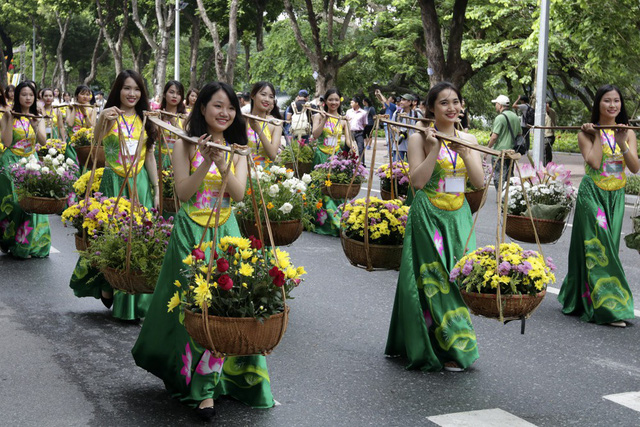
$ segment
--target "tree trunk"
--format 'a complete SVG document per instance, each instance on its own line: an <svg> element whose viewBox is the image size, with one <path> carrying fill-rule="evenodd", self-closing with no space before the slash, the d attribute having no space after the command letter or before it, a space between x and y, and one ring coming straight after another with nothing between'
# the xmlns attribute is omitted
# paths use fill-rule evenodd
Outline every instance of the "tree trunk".
<svg viewBox="0 0 640 427"><path fill-rule="evenodd" d="M243 45L245 52L245 78L246 82L251 82L250 63L250 42L249 40L245 40L244 42L243 40Z"/></svg>
<svg viewBox="0 0 640 427"><path fill-rule="evenodd" d="M206 13L202 0L197 0L198 8L200 12L200 16L212 37L215 51L215 62L216 72L218 80L232 85L234 80L234 70L237 57L237 44L238 40L237 31L237 20L239 4L239 0L231 0L230 4L228 28L229 30L229 39L225 65L225 55L221 45L218 29L218 23L210 20Z"/></svg>
<svg viewBox="0 0 640 427"><path fill-rule="evenodd" d="M200 39L200 35L201 21L193 15L185 13L185 15L191 21L192 29L189 40L190 42L190 57L189 80L189 88L195 88L197 84L197 61L199 46Z"/></svg>
<svg viewBox="0 0 640 427"><path fill-rule="evenodd" d="M254 0L253 2L256 9L257 16L256 29L256 48L258 52L263 51L264 49L264 13L266 5L266 2L259 0Z"/></svg>
<svg viewBox="0 0 640 427"><path fill-rule="evenodd" d="M113 57L116 76L123 70L122 55L122 47L128 24L128 18L129 14L128 9L128 0L123 0L121 4L121 9L111 8L108 3L103 7L101 0L96 0L97 18L96 20L101 30ZM120 11L123 17L123 22L119 29L117 39L109 32L108 23L113 22ZM104 16L105 8L107 13L106 17Z"/></svg>
<svg viewBox="0 0 640 427"><path fill-rule="evenodd" d="M8 84L7 77L8 68L13 58L13 44L10 36L6 34L1 24L0 26L0 38L4 45L4 49L0 44L0 62L3 64L0 68L0 82L5 88ZM6 56L7 57L6 61L2 59Z"/></svg>
<svg viewBox="0 0 640 427"><path fill-rule="evenodd" d="M97 70L97 65L100 60L105 54L108 51L102 52L104 53L98 56L99 49L100 51L100 46L104 37L103 31L104 30L100 29L98 37L95 44L92 56L91 63L91 67L90 71L88 75L84 80L84 84L87 85L91 82L96 78Z"/></svg>
<svg viewBox="0 0 640 427"><path fill-rule="evenodd" d="M201 68L199 77L195 86L191 86L194 88L198 88L203 86L207 78L207 73L211 68L214 62L216 54L215 49L214 49L205 62Z"/></svg>
<svg viewBox="0 0 640 427"><path fill-rule="evenodd" d="M62 90L67 90L67 74L64 67L63 48L64 43L67 34L70 18L68 15L63 22L57 10L55 16L58 25L60 34L60 39L56 51L56 58L58 63L58 67L60 71L60 76L59 85Z"/></svg>

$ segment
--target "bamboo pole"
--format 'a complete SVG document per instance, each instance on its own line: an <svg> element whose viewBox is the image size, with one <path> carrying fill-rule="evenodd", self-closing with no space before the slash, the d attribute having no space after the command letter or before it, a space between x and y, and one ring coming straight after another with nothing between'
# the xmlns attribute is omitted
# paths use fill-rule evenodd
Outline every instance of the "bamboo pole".
<svg viewBox="0 0 640 427"><path fill-rule="evenodd" d="M422 117L412 117L406 114L399 114L398 117L408 119L415 121L419 121L431 123L435 122L435 119L428 118Z"/></svg>
<svg viewBox="0 0 640 427"><path fill-rule="evenodd" d="M90 104L68 103L70 104L59 104L52 107L55 108L63 108L70 107L74 108L75 107L94 108L98 108L98 106Z"/></svg>
<svg viewBox="0 0 640 427"><path fill-rule="evenodd" d="M327 113L326 111L317 109L309 106L306 103L303 107L303 111L305 110L318 113L323 114L328 117L340 120L342 119L347 120L346 116L338 116L331 114Z"/></svg>
<svg viewBox="0 0 640 427"><path fill-rule="evenodd" d="M163 110L154 110L154 112L158 112L162 114L163 115L165 115L182 119L186 119L188 116L188 114L177 113L173 113Z"/></svg>
<svg viewBox="0 0 640 427"><path fill-rule="evenodd" d="M53 118L52 116L44 115L45 116L39 115L34 115L30 113L24 113L18 112L11 110L0 109L0 113L11 114L12 116L23 117L38 119L49 119Z"/></svg>
<svg viewBox="0 0 640 427"><path fill-rule="evenodd" d="M264 122L278 126L282 125L284 123L290 123L290 121L273 118L265 118L247 113L242 113L245 118L252 119L258 121Z"/></svg>

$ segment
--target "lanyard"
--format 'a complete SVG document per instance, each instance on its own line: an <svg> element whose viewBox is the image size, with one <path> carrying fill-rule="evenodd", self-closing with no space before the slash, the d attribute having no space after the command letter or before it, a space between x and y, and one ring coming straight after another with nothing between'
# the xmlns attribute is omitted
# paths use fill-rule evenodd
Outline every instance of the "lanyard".
<svg viewBox="0 0 640 427"><path fill-rule="evenodd" d="M122 113L120 116L125 125L126 131L127 129L128 138L131 139L133 138L133 135L132 135L135 123L135 115L133 122L130 127L124 115ZM118 120L119 126L121 129L121 125L119 121Z"/></svg>
<svg viewBox="0 0 640 427"><path fill-rule="evenodd" d="M331 134L334 134L337 126L338 125L338 121L337 118L335 123L334 123L332 118L329 117L326 122L326 125L327 123Z"/></svg>
<svg viewBox="0 0 640 427"><path fill-rule="evenodd" d="M609 137L609 136L604 129L601 131L607 144L611 150L612 155L615 154L616 147L615 136L612 138ZM612 145L611 140L613 140L613 144Z"/></svg>
<svg viewBox="0 0 640 427"><path fill-rule="evenodd" d="M455 155L453 155L448 146L447 142L443 140L443 143L451 160L454 172L456 170L456 166L458 157L458 153L454 151ZM454 129L454 136L457 136L457 133ZM437 127L434 124L434 128L438 131Z"/></svg>
<svg viewBox="0 0 640 427"><path fill-rule="evenodd" d="M19 119L19 120L21 128L25 134L25 140L29 141L29 132L30 124L27 120L27 125L25 129L24 123L22 118Z"/></svg>

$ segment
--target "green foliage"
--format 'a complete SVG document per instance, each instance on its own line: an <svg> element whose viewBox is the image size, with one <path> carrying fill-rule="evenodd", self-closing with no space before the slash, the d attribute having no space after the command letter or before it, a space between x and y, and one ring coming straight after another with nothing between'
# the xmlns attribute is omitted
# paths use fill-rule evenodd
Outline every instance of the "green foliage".
<svg viewBox="0 0 640 427"><path fill-rule="evenodd" d="M625 194L640 196L640 176L628 174L627 176L627 180L625 188ZM635 225L635 220L634 223Z"/></svg>

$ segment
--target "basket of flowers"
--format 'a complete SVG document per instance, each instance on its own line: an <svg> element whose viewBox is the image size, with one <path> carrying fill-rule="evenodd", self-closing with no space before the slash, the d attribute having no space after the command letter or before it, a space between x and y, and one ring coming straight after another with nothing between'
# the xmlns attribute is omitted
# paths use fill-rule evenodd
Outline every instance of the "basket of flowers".
<svg viewBox="0 0 640 427"><path fill-rule="evenodd" d="M261 236L258 226L259 221L262 230L266 229L262 204L264 202L267 212L275 246L289 245L299 238L304 227L313 228L310 211L305 209L306 203L315 203L307 194L307 186L311 181L311 177L303 174L302 179L296 178L292 170L275 165L268 169L264 169L260 166L256 166L256 175L247 189L243 201L235 204L233 208L244 236ZM262 197L257 200L259 220L256 217L256 211L252 204L253 193L258 187L262 189Z"/></svg>
<svg viewBox="0 0 640 427"><path fill-rule="evenodd" d="M80 176L73 185L73 188L76 194L80 194L81 195L86 193L88 183L91 175L91 171L88 171ZM104 170L104 168L96 168L94 177L90 191L90 196L98 192L99 192L100 187Z"/></svg>
<svg viewBox="0 0 640 427"><path fill-rule="evenodd" d="M364 181L366 176L366 170L363 165L359 161L357 154L351 151L339 151L337 154L333 155L324 163L316 165L314 170L311 175L314 180L321 183L321 192L326 195L334 199L351 199L358 195L361 185Z"/></svg>
<svg viewBox="0 0 640 427"><path fill-rule="evenodd" d="M45 145L36 144L36 149L37 153L40 158L44 157L47 155L56 156L60 153L64 153L66 149L66 143L59 139L47 139Z"/></svg>
<svg viewBox="0 0 640 427"><path fill-rule="evenodd" d="M105 167L105 157L104 148L100 145L91 145L94 138L93 129L89 128L81 127L71 136L70 142L74 147L76 151L80 165L86 165L89 158L92 153L96 153L97 157L97 162L96 167ZM91 162L93 162L93 158L91 157Z"/></svg>
<svg viewBox="0 0 640 427"><path fill-rule="evenodd" d="M292 266L288 253L275 248L267 250L262 246L262 242L252 236L248 238L224 236L214 251L212 241L200 243L184 261L187 283L176 282L177 289L168 303L169 312L179 306L184 313L184 324L187 331L196 342L219 357L226 355L238 355L269 354L280 342L287 328L289 308L286 303L291 291L301 283L300 275L306 274L303 267Z"/></svg>
<svg viewBox="0 0 640 427"><path fill-rule="evenodd" d="M174 213L178 212L179 206L179 202L177 202L177 198L174 191L174 177L173 170L171 167L162 171L162 204L163 210L170 213Z"/></svg>
<svg viewBox="0 0 640 427"><path fill-rule="evenodd" d="M396 198L402 197L406 197L409 189L409 163L402 161L396 161L391 164L383 164L378 168L376 173L380 180L381 199L388 200L392 199L391 189L394 185L394 194Z"/></svg>
<svg viewBox="0 0 640 427"><path fill-rule="evenodd" d="M301 139L293 141L282 150L279 155L279 163L283 165L286 169L290 169L294 171L295 176L300 179L306 174L310 174L313 168L313 161L314 153L312 143L306 143Z"/></svg>
<svg viewBox="0 0 640 427"><path fill-rule="evenodd" d="M341 221L341 241L344 252L352 265L363 266L370 271L374 269L398 269L401 263L404 235L409 209L400 199L384 200L373 197L369 199L368 209L366 199L362 198L341 205L342 214Z"/></svg>
<svg viewBox="0 0 640 427"><path fill-rule="evenodd" d="M527 165L521 166L522 178L518 177L511 178L507 205L508 212L506 224L506 234L514 240L530 243L535 243L534 225L541 243L551 243L557 241L563 233L566 219L575 204L576 190L569 180L570 172L563 167L550 162L546 167L533 168ZM527 208L527 200L530 208Z"/></svg>
<svg viewBox="0 0 640 427"><path fill-rule="evenodd" d="M72 160L66 160L62 154L53 157L48 153L41 162L35 156L28 158L23 158L17 163L10 166L20 207L27 213L42 214L57 214L65 208L69 196L72 190L77 168Z"/></svg>
<svg viewBox="0 0 640 427"><path fill-rule="evenodd" d="M532 250L523 250L517 243L502 243L497 258L494 245L482 247L466 255L459 260L451 271L449 281L458 285L462 297L469 308L474 314L501 320L528 318L546 295L546 286L555 282L555 266L550 258L544 259L540 253Z"/></svg>
<svg viewBox="0 0 640 427"><path fill-rule="evenodd" d="M481 209L484 205L485 200L483 200L485 188L477 189L472 186L468 183L465 193L465 197L470 208L472 214L476 212Z"/></svg>
<svg viewBox="0 0 640 427"><path fill-rule="evenodd" d="M79 251L85 251L92 241L105 232L109 227L118 226L119 221L114 221L110 218L120 218L125 217L131 213L131 203L126 199L120 198L116 206L116 197L111 198L101 197L101 194L96 192L93 197L83 199L67 208L62 214L61 220L65 226L71 225L75 230L75 235L76 249Z"/></svg>
<svg viewBox="0 0 640 427"><path fill-rule="evenodd" d="M155 209L149 212L144 207L139 207L134 210L133 219L130 212L111 219L108 227L91 241L91 245L81 254L89 260L90 264L101 270L108 283L115 289L131 294L153 293L163 262L172 228L172 222L165 219ZM122 244L127 241L127 245Z"/></svg>

